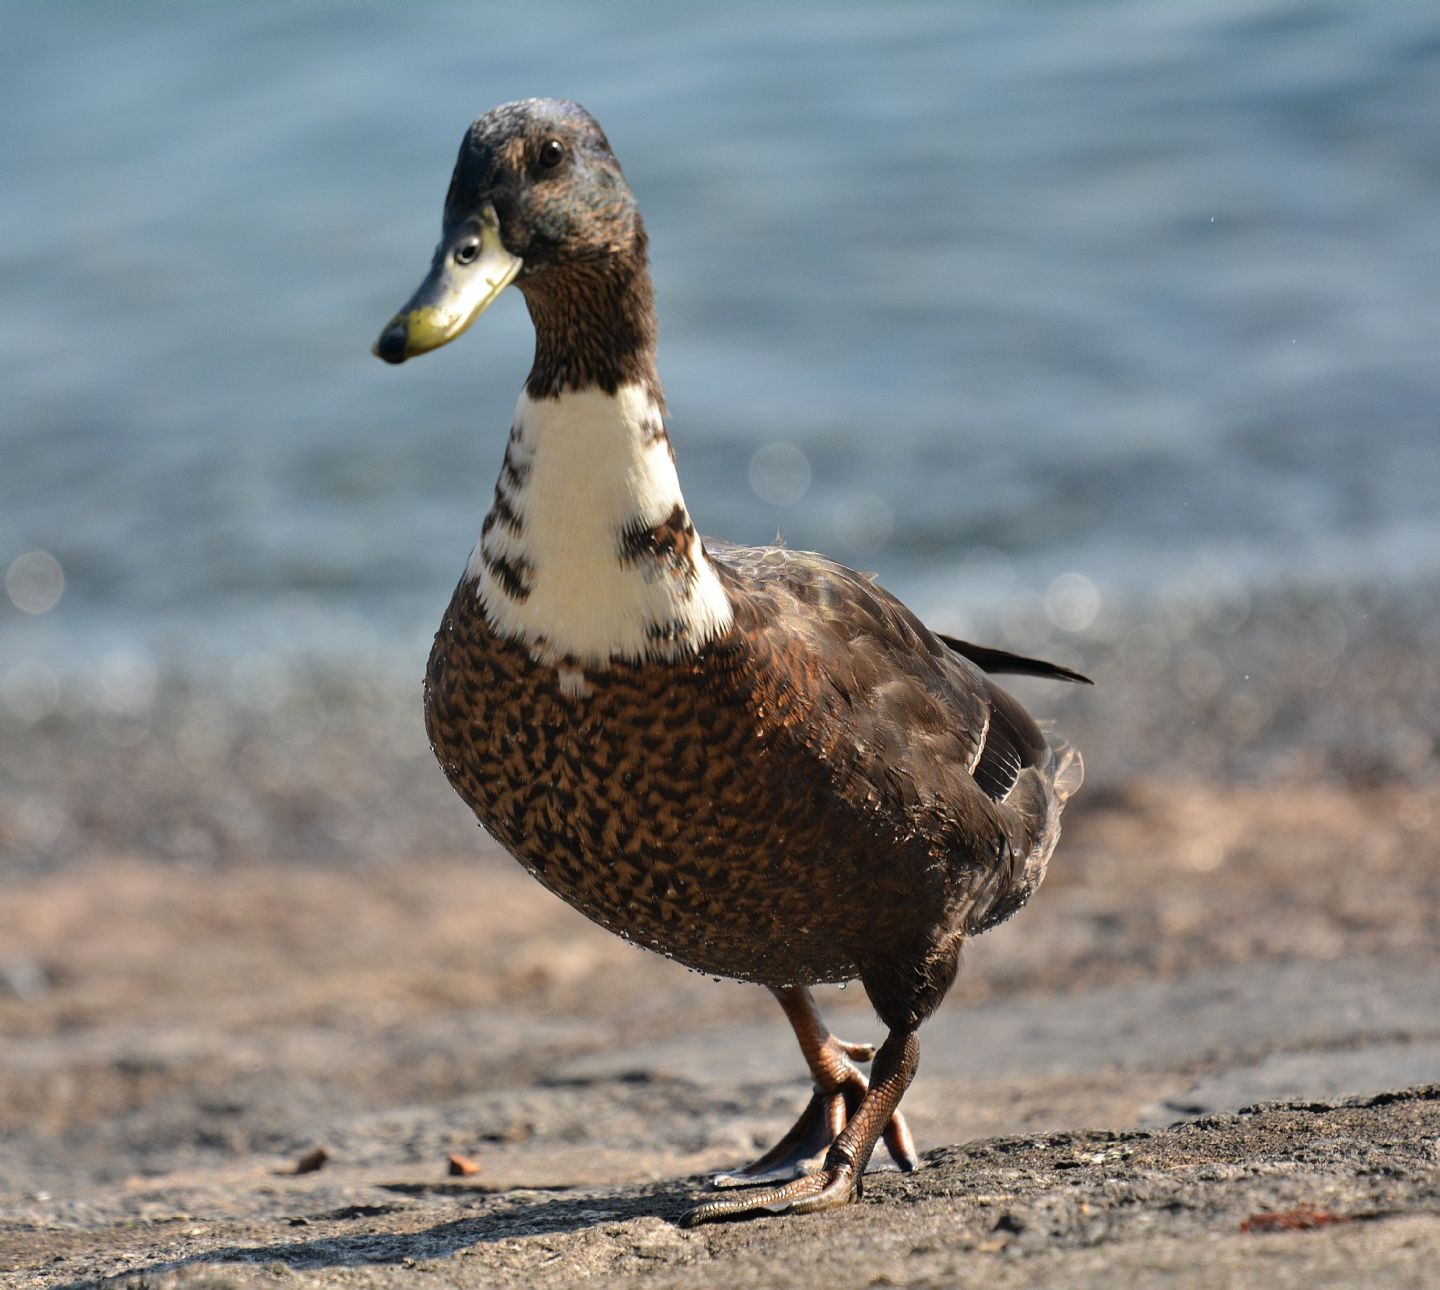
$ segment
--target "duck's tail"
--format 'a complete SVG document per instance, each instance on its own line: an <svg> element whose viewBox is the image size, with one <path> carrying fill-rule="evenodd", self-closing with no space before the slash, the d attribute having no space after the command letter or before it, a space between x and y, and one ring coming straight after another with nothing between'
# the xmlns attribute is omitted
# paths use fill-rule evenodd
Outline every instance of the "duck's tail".
<svg viewBox="0 0 1440 1290"><path fill-rule="evenodd" d="M966 658L988 674L1026 675L1090 685L1095 684L1090 678L1072 669L1046 661L1015 654L1004 650L980 645L936 632L937 638L953 651Z"/></svg>

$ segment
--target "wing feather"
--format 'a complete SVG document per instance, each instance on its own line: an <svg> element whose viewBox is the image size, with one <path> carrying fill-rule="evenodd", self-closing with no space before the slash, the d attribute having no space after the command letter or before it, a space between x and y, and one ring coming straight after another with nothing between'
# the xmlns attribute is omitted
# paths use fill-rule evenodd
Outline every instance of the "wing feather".
<svg viewBox="0 0 1440 1290"><path fill-rule="evenodd" d="M898 778L910 782L921 799L950 805L967 790L1002 804L1026 768L1048 767L1053 753L1036 723L1020 703L986 677L982 667L1079 677L1067 669L939 636L873 580L817 554L780 548L749 548L715 544L707 550L737 600L751 605L752 631L764 637L772 654L803 653L823 678L825 692L839 701L821 715L838 743L837 754L853 765L855 773L877 784Z"/></svg>
<svg viewBox="0 0 1440 1290"><path fill-rule="evenodd" d="M814 553L716 544L707 551L728 593L747 648L741 651L771 712L783 712L812 757L810 762L836 811L837 834L847 827L884 831L893 850L877 849L877 855L911 855L919 888L939 874L957 923L972 932L993 925L1023 905L1042 878L1058 832L1058 817L1065 793L1055 779L1079 760L1052 747L1025 708L987 676L982 668L1069 677L1068 669L940 637L928 630L910 610L865 576Z"/></svg>

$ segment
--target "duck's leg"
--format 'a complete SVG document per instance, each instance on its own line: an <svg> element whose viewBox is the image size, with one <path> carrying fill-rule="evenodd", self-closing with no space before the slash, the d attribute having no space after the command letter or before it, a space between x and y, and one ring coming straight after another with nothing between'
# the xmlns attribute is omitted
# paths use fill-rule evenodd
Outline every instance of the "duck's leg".
<svg viewBox="0 0 1440 1290"><path fill-rule="evenodd" d="M892 1031L874 1058L873 1079L857 1108L829 1148L819 1169L778 1186L763 1188L704 1203L682 1216L681 1223L686 1227L760 1211L805 1213L846 1204L859 1195L863 1172L878 1140L893 1118L918 1065L918 1036L914 1027Z"/></svg>
<svg viewBox="0 0 1440 1290"><path fill-rule="evenodd" d="M823 1023L810 990L801 986L772 990L792 1026L814 1081L815 1091L797 1123L764 1155L741 1170L717 1175L711 1180L716 1187L727 1187L785 1181L819 1170L826 1152L858 1110L867 1092L867 1081L854 1062L870 1062L876 1055L872 1045L846 1043L833 1035ZM901 1169L911 1171L919 1164L904 1116L897 1109L882 1129L889 1153Z"/></svg>

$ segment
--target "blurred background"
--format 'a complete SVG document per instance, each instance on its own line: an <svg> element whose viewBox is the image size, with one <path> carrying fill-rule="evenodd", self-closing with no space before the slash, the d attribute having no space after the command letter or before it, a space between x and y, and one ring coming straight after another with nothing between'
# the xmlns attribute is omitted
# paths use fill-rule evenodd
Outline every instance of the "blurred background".
<svg viewBox="0 0 1440 1290"><path fill-rule="evenodd" d="M1440 569L1440 16L1423 6L1148 2L1101 6L406 6L11 6L3 58L0 237L0 561L8 571L0 636L8 708L26 715L79 674L312 654L339 668L384 663L414 673L482 518L531 344L522 299L510 296L466 344L399 372L373 361L367 346L428 265L453 156L468 121L493 103L536 94L580 99L605 125L650 223L662 321L662 360L685 487L705 533L821 549L871 569L933 619L956 626L1031 603L1081 638L1112 606L1196 585L1252 598L1281 583L1402 582Z"/></svg>
<svg viewBox="0 0 1440 1290"><path fill-rule="evenodd" d="M430 638L480 529L532 343L522 298L508 294L463 342L397 371L372 359L368 346L426 269L456 148L469 121L495 103L536 94L579 99L604 125L650 225L672 436L691 511L704 534L819 549L871 571L936 626L1089 670L1098 689L1016 686L1084 749L1089 775L1025 942L998 933L960 990L1071 989L1131 972L1408 946L1434 968L1440 581L1440 6L1248 0L1127 0L1114 4L4 5L0 63L0 874L0 1022L19 1035L86 1027L170 996L195 1030L242 984L312 982L308 1018L437 1009L466 1037L465 1008L502 999L584 1013L603 970L665 982L695 1018L738 997L608 943L504 862L481 871L483 842L425 748L419 686ZM124 1078L92 1053L96 1074L64 1103L45 1063L8 1076L14 1124L112 1136L117 1162L195 1146L190 1120L165 1137L157 1092L242 1085L259 1059L186 1058ZM391 1042L397 1066L356 1099L431 1097L469 1087L468 1058L430 1035ZM294 1079L245 1122L216 1152L299 1141ZM19 1173L61 1167L38 1137ZM367 1068L364 1044L329 1067Z"/></svg>

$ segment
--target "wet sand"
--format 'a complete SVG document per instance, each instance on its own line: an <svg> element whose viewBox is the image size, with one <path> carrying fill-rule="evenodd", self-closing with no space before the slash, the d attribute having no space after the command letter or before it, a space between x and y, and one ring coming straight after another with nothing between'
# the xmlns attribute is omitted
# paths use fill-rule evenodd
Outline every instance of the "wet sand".
<svg viewBox="0 0 1440 1290"><path fill-rule="evenodd" d="M114 741L80 703L42 728L0 731L7 779L0 837L0 1263L7 1284L387 1285L427 1271L439 1284L949 1284L1430 1285L1440 1258L1440 794L1430 621L1409 602L1345 618L1342 644L1324 606L1171 630L1164 660L1132 624L1089 661L1103 685L1058 704L1065 731L1084 745L1091 772L1044 888L1018 918L971 944L961 982L922 1033L922 1070L905 1104L926 1165L917 1175L872 1174L862 1203L841 1213L682 1231L672 1222L704 1189L707 1172L737 1165L788 1127L808 1091L780 1012L761 990L704 979L610 937L552 899L475 832L425 759L406 694L314 682L302 707L274 678L232 677L236 695L170 685ZM823 989L822 1008L847 1039L879 1038L860 990ZM320 1145L324 1167L297 1175L296 1160ZM446 1173L452 1152L479 1164L471 1177ZM1272 663L1244 674L1266 641ZM1037 709L1057 692L1025 688ZM1295 626L1330 621L1328 639Z"/></svg>

